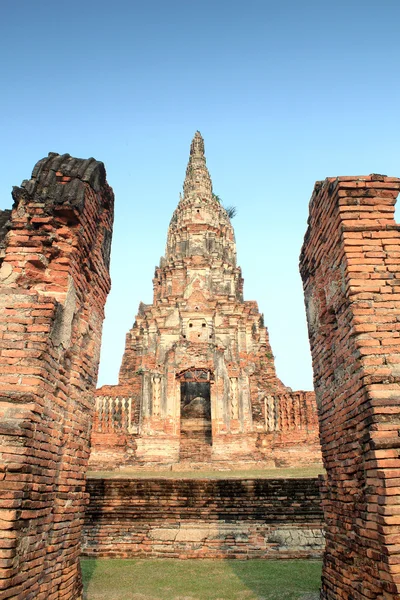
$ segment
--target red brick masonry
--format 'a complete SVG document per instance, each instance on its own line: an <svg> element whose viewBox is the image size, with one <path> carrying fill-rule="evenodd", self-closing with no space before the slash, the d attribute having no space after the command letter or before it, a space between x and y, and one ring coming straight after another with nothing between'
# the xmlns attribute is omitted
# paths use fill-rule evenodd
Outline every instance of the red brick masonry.
<svg viewBox="0 0 400 600"><path fill-rule="evenodd" d="M308 479L229 479L225 480L157 479L128 480L124 479L88 479L87 488L90 495L90 502L86 512L83 539L83 554L87 556L117 557L200 558L308 558L321 556L324 543L322 532L323 516L320 501L318 478Z"/></svg>
<svg viewBox="0 0 400 600"><path fill-rule="evenodd" d="M264 431L254 432L255 450L250 457L255 464L259 461L268 466L303 466L320 462L320 448L318 432L318 420L314 392L289 391L286 393L278 394L269 397L273 404L274 412L271 416L263 414L266 425ZM136 454L138 414L133 411L133 400L125 386L103 386L97 393L91 440L92 450L89 463L91 470L113 470L131 465L146 464L138 461ZM224 445L237 444L238 435L226 433L221 440L214 440L212 448L221 447L219 455L222 459ZM164 448L160 439L160 449ZM227 463L232 465L234 461L232 460Z"/></svg>
<svg viewBox="0 0 400 600"><path fill-rule="evenodd" d="M1 219L3 238L0 242L0 468L0 598L19 600L74 600L82 596L79 569L80 537L86 500L85 475L89 452L89 437L98 364L104 305L110 285L108 269L113 215L113 192L106 182L104 165L92 159L85 160L51 154L35 166L31 179L13 190L14 205L9 225Z"/></svg>
<svg viewBox="0 0 400 600"><path fill-rule="evenodd" d="M400 188L400 179L377 175L331 178L316 184L310 204L309 225L301 255L301 265L313 362L315 390L319 408L320 430L323 458L327 473L326 485L323 491L323 503L326 525L326 552L324 560L322 599L384 599L400 597L400 466L399 458L400 392L400 227L394 222L394 204Z"/></svg>

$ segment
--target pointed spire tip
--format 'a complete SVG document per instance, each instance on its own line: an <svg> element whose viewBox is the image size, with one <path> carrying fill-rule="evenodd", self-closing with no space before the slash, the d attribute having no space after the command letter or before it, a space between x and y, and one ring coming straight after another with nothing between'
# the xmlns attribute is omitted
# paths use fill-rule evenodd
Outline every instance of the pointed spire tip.
<svg viewBox="0 0 400 600"><path fill-rule="evenodd" d="M211 197L212 193L212 183L207 169L205 155L204 140L200 133L197 129L191 143L189 161L186 172L186 176L184 184L184 197L187 198L190 193L195 193L200 197Z"/></svg>
<svg viewBox="0 0 400 600"><path fill-rule="evenodd" d="M200 132L197 129L194 136L191 144L190 153L191 155L204 156L205 151L204 146L204 141L202 136Z"/></svg>

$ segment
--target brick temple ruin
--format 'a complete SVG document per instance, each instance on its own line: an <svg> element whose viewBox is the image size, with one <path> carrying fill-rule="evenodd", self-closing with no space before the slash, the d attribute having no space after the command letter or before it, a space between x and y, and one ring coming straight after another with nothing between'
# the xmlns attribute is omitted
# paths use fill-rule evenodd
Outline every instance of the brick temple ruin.
<svg viewBox="0 0 400 600"><path fill-rule="evenodd" d="M103 164L93 159L81 160L65 155L50 154L35 166L31 179L13 190L14 205L12 211L0 211L0 531L0 598L18 600L75 600L81 597L82 588L79 569L80 537L86 503L85 476L89 454L89 441L105 302L110 286L109 263L113 214L113 192L107 183Z"/></svg>
<svg viewBox="0 0 400 600"><path fill-rule="evenodd" d="M117 386L103 386L97 393L90 464L94 468L112 468L116 466L170 464L195 465L215 463L260 462L269 466L310 464L320 460L316 406L313 392L293 391L282 383L277 376L264 319L255 301L244 301L242 272L237 265L234 232L228 212L213 192L211 179L206 165L203 137L196 131L191 147L182 196L170 222L165 254L155 272L153 304L141 304L134 324L128 335Z"/></svg>
<svg viewBox="0 0 400 600"><path fill-rule="evenodd" d="M94 438L104 455L135 464L160 460L157 436L166 442L168 459L196 459L200 450L207 459L222 461L223 435L230 458L281 458L285 443L294 456L309 443L310 433L300 415L315 414L311 397L301 409L301 393L292 393L277 379L266 332L255 304L242 301L242 279L235 262L233 231L228 217L212 193L200 135L195 135L184 191L169 232L167 255L156 272L154 304L141 307L135 327L129 332L119 386L104 387L95 400L95 391L104 305L110 285L109 262L114 199L101 162L51 154L36 164L31 179L13 190L13 211L0 211L0 598L22 600L82 600L82 588L78 562L87 496L92 499L86 514L84 548L88 554L111 556L135 545L129 513L142 520L138 553L180 551L186 554L247 557L295 556L302 540L301 552L308 557L321 550L321 516L316 481L256 480L200 480L92 481L84 488L92 417L97 402ZM330 178L316 184L301 259L323 458L327 474L321 490L326 536L321 598L325 600L399 600L400 594L400 470L399 465L400 397L400 226L394 222L394 206L400 187L400 178L374 176ZM156 518L160 501L175 507L164 521ZM186 442L190 430L197 441L191 449ZM198 526L194 545L189 529ZM195 190L204 190L204 204Z"/></svg>
<svg viewBox="0 0 400 600"><path fill-rule="evenodd" d="M400 179L377 175L331 178L316 184L310 204L309 225L301 255L301 266L313 363L315 389L318 401L321 443L327 477L322 491L326 533L326 541L321 596L324 600L349 599L355 600L400 598L400 266L400 226L394 222L394 206L400 187Z"/></svg>

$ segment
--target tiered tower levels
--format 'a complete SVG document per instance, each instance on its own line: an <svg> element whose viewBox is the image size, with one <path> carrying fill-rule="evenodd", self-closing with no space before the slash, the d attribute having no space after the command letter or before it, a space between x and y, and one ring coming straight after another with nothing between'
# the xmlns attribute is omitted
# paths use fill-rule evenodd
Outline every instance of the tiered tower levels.
<svg viewBox="0 0 400 600"><path fill-rule="evenodd" d="M115 444L125 448L122 462L157 463L244 461L266 460L266 450L271 447L265 436L284 442L279 425L283 423L278 395L290 396L291 392L277 377L267 330L256 302L243 300L243 281L241 271L236 262L236 248L234 232L228 212L213 191L204 153L204 141L197 131L192 142L181 198L169 224L165 256L156 269L153 281L154 295L152 305L141 304L134 325L127 335L118 386L107 386L98 391L98 410L94 426L92 463L104 466L104 462L115 459ZM292 422L303 442L316 441L316 415L311 393L293 400L287 421Z"/></svg>

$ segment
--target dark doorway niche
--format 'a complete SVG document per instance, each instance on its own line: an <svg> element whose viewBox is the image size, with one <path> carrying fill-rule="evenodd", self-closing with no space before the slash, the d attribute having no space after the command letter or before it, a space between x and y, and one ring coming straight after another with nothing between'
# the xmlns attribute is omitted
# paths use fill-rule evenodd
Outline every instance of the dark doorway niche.
<svg viewBox="0 0 400 600"><path fill-rule="evenodd" d="M211 421L210 394L210 382L199 382L185 381L181 383L181 418L201 418Z"/></svg>
<svg viewBox="0 0 400 600"><path fill-rule="evenodd" d="M206 371L194 371L187 371L181 378L181 429L180 460L187 460L193 462L203 462L211 459L212 432L211 423L210 380L210 374Z"/></svg>

